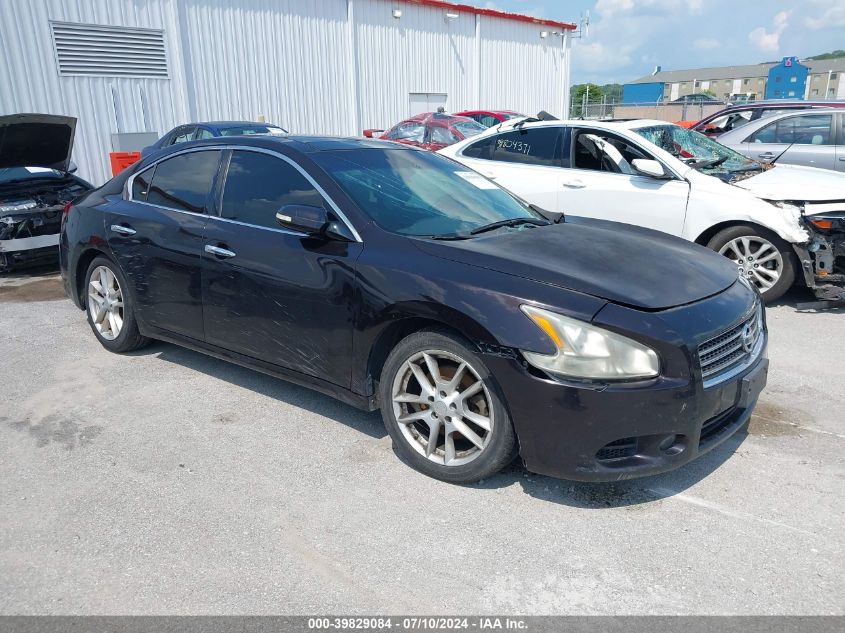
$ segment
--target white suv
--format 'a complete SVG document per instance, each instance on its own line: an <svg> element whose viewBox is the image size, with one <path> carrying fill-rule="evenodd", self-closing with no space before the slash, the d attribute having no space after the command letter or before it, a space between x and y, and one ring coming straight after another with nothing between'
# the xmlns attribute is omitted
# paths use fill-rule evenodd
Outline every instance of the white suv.
<svg viewBox="0 0 845 633"><path fill-rule="evenodd" d="M778 298L798 279L825 300L842 296L845 285L845 174L813 168L757 163L697 132L657 120L611 121L542 121L523 119L503 123L478 136L447 147L439 152L472 168L540 208L561 213L612 220L667 232L709 247L736 261L740 273L755 283L768 302Z"/></svg>

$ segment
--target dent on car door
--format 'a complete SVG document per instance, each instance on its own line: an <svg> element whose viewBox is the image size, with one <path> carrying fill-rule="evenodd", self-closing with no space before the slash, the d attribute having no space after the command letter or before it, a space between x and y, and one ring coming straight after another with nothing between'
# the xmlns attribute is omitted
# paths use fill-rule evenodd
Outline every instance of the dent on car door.
<svg viewBox="0 0 845 633"><path fill-rule="evenodd" d="M487 136L468 146L462 152L460 160L522 198L542 208L557 212L567 211L566 207L561 204L561 188L565 173L561 168L568 165L569 155L568 145L569 129L563 126L547 126L534 128L513 130L496 135Z"/></svg>
<svg viewBox="0 0 845 633"><path fill-rule="evenodd" d="M813 114L796 115L777 120L751 134L746 140L747 146L741 149L754 160L767 161L777 160L778 163L800 165L834 170L836 162L836 147L834 141L833 116L829 114Z"/></svg>
<svg viewBox="0 0 845 633"><path fill-rule="evenodd" d="M573 131L571 166L566 177L561 202L562 207L572 214L643 226L676 235L683 234L690 185L684 180L672 177L657 178L640 174L632 167L635 159L656 160L653 156L637 144L620 136L601 130L582 128Z"/></svg>
<svg viewBox="0 0 845 633"><path fill-rule="evenodd" d="M206 235L203 265L203 295L205 328L207 341L222 348L348 387L351 379L352 327L351 305L354 282L354 265L363 244L310 237L282 228L275 216L287 204L321 206L332 213L330 206L312 180L290 162L276 155L246 150L236 150L231 153L219 203L219 216L211 217Z"/></svg>
<svg viewBox="0 0 845 633"><path fill-rule="evenodd" d="M128 197L111 205L106 216L106 230L109 246L130 283L136 301L138 316L145 325L202 340L203 336L200 268L203 238L211 189L218 170L221 154L219 150L188 151L160 162L135 175L132 179Z"/></svg>

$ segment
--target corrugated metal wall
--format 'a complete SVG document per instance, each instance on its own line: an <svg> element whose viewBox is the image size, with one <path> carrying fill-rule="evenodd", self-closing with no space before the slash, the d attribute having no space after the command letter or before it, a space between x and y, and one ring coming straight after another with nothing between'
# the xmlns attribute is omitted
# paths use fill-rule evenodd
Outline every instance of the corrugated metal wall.
<svg viewBox="0 0 845 633"><path fill-rule="evenodd" d="M358 134L366 127L387 127L410 114L409 93L446 93L450 111L480 107L513 109L533 114L542 108L561 115L568 98L568 43L565 36L555 35L549 27L462 12L454 19L447 19L443 8L381 0L0 0L0 87L0 113L39 112L70 115L79 118L74 156L82 176L99 185L109 177L110 134L118 132L163 132L189 120L255 119L261 115L295 133ZM49 20L164 29L169 69L169 78L58 77ZM402 8L402 19L392 18L392 8Z"/></svg>

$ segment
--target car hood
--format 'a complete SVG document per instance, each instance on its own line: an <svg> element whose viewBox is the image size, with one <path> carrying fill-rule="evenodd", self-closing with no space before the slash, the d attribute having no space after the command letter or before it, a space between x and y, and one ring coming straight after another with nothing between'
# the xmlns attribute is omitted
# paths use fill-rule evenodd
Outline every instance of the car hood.
<svg viewBox="0 0 845 633"><path fill-rule="evenodd" d="M42 114L14 114L0 117L0 168L17 167L40 167L53 169L64 172L68 172L76 124L76 118Z"/></svg>
<svg viewBox="0 0 845 633"><path fill-rule="evenodd" d="M472 239L455 241L416 240L418 247L432 255L584 293L617 303L646 310L659 310L693 302L721 292L737 281L736 266L725 258L705 248L667 234L619 223L568 216L564 223L522 230L504 229Z"/></svg>
<svg viewBox="0 0 845 633"><path fill-rule="evenodd" d="M766 200L781 201L821 201L845 199L845 173L810 167L791 165L775 165L773 168L746 179L736 182L735 185L749 191L758 197Z"/></svg>

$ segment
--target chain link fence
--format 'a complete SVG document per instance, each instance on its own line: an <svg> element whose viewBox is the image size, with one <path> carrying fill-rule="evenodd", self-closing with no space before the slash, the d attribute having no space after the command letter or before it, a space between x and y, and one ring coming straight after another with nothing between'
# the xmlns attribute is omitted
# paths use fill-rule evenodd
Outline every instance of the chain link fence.
<svg viewBox="0 0 845 633"><path fill-rule="evenodd" d="M671 122L686 121L697 121L727 106L723 103L687 103L679 104L658 102L640 103L621 103L604 97L599 101L587 101L585 94L581 100L573 98L570 103L569 117L575 119L630 119L639 118L663 120Z"/></svg>

